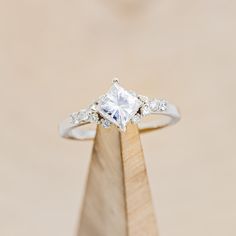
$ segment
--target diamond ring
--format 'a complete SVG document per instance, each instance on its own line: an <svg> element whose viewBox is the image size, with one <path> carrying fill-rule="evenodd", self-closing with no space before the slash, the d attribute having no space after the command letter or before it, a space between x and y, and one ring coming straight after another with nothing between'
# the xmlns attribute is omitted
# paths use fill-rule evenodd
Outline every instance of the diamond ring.
<svg viewBox="0 0 236 236"><path fill-rule="evenodd" d="M93 139L96 133L95 129L82 129L88 127L84 125L90 124L101 125L105 128L109 128L111 125L115 125L121 132L125 132L127 124L130 122L137 124L140 130L150 130L165 127L176 123L180 119L180 115L176 106L163 99L151 98L141 95L139 95L132 91L125 90L119 83L118 79L114 79L111 87L107 93L99 98L85 109L73 113L64 121L59 126L59 132L62 137L82 140ZM158 116L156 119L148 121L142 121L147 117L152 115Z"/></svg>

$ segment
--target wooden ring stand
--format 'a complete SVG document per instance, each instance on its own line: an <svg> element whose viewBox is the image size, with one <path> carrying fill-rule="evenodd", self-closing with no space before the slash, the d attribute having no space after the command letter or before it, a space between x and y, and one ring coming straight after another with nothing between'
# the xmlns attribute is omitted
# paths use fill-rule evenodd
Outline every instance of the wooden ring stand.
<svg viewBox="0 0 236 236"><path fill-rule="evenodd" d="M148 181L139 131L136 125L129 125L125 133L121 133L114 127L106 129L101 126L97 126L97 133L95 138L92 156L88 176L84 198L81 215L78 236L158 236L157 229Z"/></svg>

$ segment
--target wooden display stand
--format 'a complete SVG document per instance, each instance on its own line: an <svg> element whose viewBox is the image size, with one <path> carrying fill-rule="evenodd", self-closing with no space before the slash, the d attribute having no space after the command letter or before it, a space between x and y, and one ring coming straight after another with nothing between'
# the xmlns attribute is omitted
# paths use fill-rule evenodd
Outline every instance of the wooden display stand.
<svg viewBox="0 0 236 236"><path fill-rule="evenodd" d="M158 236L148 180L146 172L143 153L138 128L134 125L128 125L126 133L121 133L114 127L108 129L98 126L94 144L92 156L81 214L81 218L78 236Z"/></svg>

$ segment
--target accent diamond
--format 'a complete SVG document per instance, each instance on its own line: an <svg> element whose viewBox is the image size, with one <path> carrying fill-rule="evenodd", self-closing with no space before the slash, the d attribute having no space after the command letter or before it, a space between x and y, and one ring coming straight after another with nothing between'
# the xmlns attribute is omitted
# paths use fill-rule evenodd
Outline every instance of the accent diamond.
<svg viewBox="0 0 236 236"><path fill-rule="evenodd" d="M142 102L147 103L149 99L147 96L139 95L139 98Z"/></svg>
<svg viewBox="0 0 236 236"><path fill-rule="evenodd" d="M168 102L165 100L160 100L159 103L159 110L162 111L166 111L168 107Z"/></svg>
<svg viewBox="0 0 236 236"><path fill-rule="evenodd" d="M147 104L143 106L141 110L143 116L146 116L150 114L151 112L149 107Z"/></svg>
<svg viewBox="0 0 236 236"><path fill-rule="evenodd" d="M90 112L88 115L88 120L92 123L97 123L98 125L99 121L99 117L98 114L94 112Z"/></svg>
<svg viewBox="0 0 236 236"><path fill-rule="evenodd" d="M138 98L123 88L117 83L117 82L113 84L111 88L108 92L99 102L98 108L98 112L105 118L109 120L110 122L115 124L123 131L125 131L127 123L131 120L132 117L136 114L140 107L141 107L142 103Z"/></svg>
<svg viewBox="0 0 236 236"><path fill-rule="evenodd" d="M96 111L97 110L97 106L96 102L92 104L89 106L90 111L91 110L92 111Z"/></svg>
<svg viewBox="0 0 236 236"><path fill-rule="evenodd" d="M71 123L74 124L78 124L79 122L79 113L77 112L73 112L75 113L70 114Z"/></svg>
<svg viewBox="0 0 236 236"><path fill-rule="evenodd" d="M80 121L84 121L88 120L89 116L88 115L88 111L85 109L84 109L80 111L78 117Z"/></svg>
<svg viewBox="0 0 236 236"><path fill-rule="evenodd" d="M159 108L159 101L156 99L154 99L150 101L149 106L152 112L153 111L154 112L158 110Z"/></svg>
<svg viewBox="0 0 236 236"><path fill-rule="evenodd" d="M132 123L137 124L141 121L141 115L139 114L137 114L131 119Z"/></svg>
<svg viewBox="0 0 236 236"><path fill-rule="evenodd" d="M103 119L102 122L103 127L105 128L109 128L111 126L111 122L109 120L105 119Z"/></svg>

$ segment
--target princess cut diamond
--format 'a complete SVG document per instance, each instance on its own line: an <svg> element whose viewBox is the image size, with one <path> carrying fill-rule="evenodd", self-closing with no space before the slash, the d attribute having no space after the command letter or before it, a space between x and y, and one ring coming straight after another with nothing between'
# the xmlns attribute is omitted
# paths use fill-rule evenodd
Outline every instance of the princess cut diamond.
<svg viewBox="0 0 236 236"><path fill-rule="evenodd" d="M120 86L119 83L115 82L110 89L106 95L99 100L98 109L98 113L99 111L100 115L107 119L112 123L116 125L121 129L119 130L125 131L127 123L130 121L133 116L137 113L140 108L142 104L142 103L137 97Z"/></svg>

